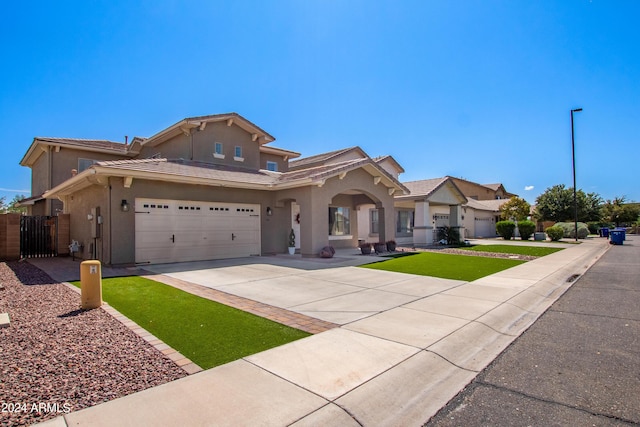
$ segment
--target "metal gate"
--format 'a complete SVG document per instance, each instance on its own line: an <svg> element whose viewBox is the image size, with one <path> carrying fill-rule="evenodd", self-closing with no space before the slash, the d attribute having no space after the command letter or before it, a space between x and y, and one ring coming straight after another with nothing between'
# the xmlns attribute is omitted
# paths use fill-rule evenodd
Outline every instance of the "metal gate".
<svg viewBox="0 0 640 427"><path fill-rule="evenodd" d="M21 258L53 257L57 256L58 238L58 216L21 216L20 225L20 252Z"/></svg>

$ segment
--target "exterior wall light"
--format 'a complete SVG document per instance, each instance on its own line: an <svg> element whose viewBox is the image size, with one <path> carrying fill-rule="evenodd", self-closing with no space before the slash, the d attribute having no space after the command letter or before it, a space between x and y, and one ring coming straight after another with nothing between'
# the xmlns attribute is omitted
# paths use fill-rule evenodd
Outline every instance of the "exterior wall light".
<svg viewBox="0 0 640 427"><path fill-rule="evenodd" d="M124 212L128 212L129 210L129 205L126 199L122 199L121 206L121 210Z"/></svg>
<svg viewBox="0 0 640 427"><path fill-rule="evenodd" d="M267 207L266 210L267 217L268 216L272 216L272 214L273 212L271 207Z"/></svg>

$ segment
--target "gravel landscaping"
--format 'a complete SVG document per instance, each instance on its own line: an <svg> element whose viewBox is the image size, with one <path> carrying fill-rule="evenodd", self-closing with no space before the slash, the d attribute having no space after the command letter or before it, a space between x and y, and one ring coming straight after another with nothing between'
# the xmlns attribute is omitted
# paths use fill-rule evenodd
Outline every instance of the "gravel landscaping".
<svg viewBox="0 0 640 427"><path fill-rule="evenodd" d="M51 278L40 270L26 262L0 263L0 286L0 313L10 313L10 327L0 329L0 426L27 425L47 420L67 412L75 411L187 376L185 372L146 342L101 309L83 311L79 309L79 295Z"/></svg>
<svg viewBox="0 0 640 427"><path fill-rule="evenodd" d="M415 248L416 249L408 248L402 248L407 251L422 252L450 253L449 254L472 256L478 256L482 257L495 258L512 259L529 261L539 258L535 256L515 254L501 253L492 252L472 251L460 249L452 248L427 248L423 249Z"/></svg>

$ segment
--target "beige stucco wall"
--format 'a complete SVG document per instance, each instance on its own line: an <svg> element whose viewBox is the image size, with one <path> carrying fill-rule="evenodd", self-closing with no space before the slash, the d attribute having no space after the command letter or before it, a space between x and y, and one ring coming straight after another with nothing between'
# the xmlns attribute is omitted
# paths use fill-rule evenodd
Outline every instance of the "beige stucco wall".
<svg viewBox="0 0 640 427"><path fill-rule="evenodd" d="M135 263L135 213L133 208L128 212L122 212L120 208L121 201L125 198L130 206L134 206L136 197L200 201L260 204L262 254L283 253L287 251L287 239L291 226L291 211L290 202L276 205L276 196L274 192L179 184L167 182L140 180L134 179L130 188L125 188L121 178L110 178L110 194L113 230L109 238L112 239L114 249L108 263L116 265ZM266 215L266 207L271 207L272 213L271 217Z"/></svg>
<svg viewBox="0 0 640 427"><path fill-rule="evenodd" d="M459 189L466 197L477 200L491 200L496 198L496 192L495 192L487 187L467 181L455 178L451 178Z"/></svg>
<svg viewBox="0 0 640 427"><path fill-rule="evenodd" d="M379 239L383 241L395 239L395 225L393 201L393 197L389 195L387 187L382 184L374 184L372 175L361 169L357 169L348 173L344 180L337 177L330 178L321 186L313 186L281 191L276 194L279 201L294 200L300 205L301 221L300 226L300 250L303 256L312 257L318 255L323 246L330 245L336 248L357 247L360 226L357 211L359 206L375 204L382 214ZM328 214L329 206L350 207L351 238L330 239L328 233ZM369 227L366 222L362 227Z"/></svg>
<svg viewBox="0 0 640 427"><path fill-rule="evenodd" d="M182 133L154 147L144 146L137 158L145 158L156 156L171 159L181 159L199 161L208 163L235 166L256 170L261 169L266 169L266 160L278 162L278 171L287 171L287 164L281 156L264 153L260 153L260 145L258 140L253 141L251 134L234 124L228 127L225 121L221 122L208 123L204 129L194 128L189 131L189 135ZM223 144L223 158L214 156L216 142ZM242 153L242 160L235 158L235 146L241 147Z"/></svg>

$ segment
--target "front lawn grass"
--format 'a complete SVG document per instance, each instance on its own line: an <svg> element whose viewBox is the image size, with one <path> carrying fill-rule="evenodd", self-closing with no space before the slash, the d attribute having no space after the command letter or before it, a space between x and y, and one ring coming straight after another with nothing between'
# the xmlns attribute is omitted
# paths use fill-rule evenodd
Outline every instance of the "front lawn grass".
<svg viewBox="0 0 640 427"><path fill-rule="evenodd" d="M204 369L219 365L308 336L310 334L228 306L196 296L164 284L140 277L133 276L102 279L103 299L120 312ZM72 283L80 288L80 281Z"/></svg>
<svg viewBox="0 0 640 427"><path fill-rule="evenodd" d="M424 252L411 256L401 257L361 266L367 268L398 272L466 281L471 281L521 264L526 261L507 259L437 253L431 252Z"/></svg>
<svg viewBox="0 0 640 427"><path fill-rule="evenodd" d="M497 244L490 245L477 245L469 247L460 247L459 249L484 252L502 253L535 256L545 256L558 251L563 250L563 248L554 248L538 246L503 245Z"/></svg>

